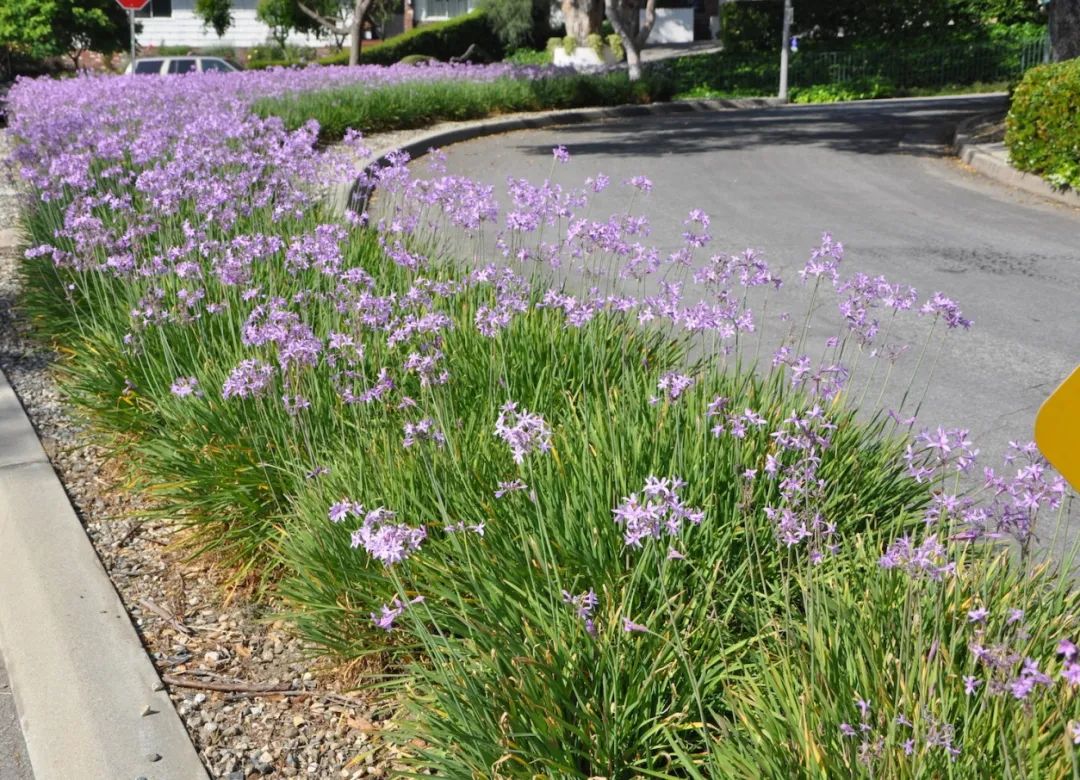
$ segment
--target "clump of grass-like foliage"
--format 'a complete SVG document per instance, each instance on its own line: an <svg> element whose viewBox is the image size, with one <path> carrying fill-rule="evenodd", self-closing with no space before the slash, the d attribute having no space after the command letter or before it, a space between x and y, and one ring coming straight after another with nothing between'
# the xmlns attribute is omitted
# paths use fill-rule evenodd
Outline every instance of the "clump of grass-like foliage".
<svg viewBox="0 0 1080 780"><path fill-rule="evenodd" d="M190 525L190 539L283 598L301 635L344 660L378 656L370 681L404 704L404 717L385 737L403 745L411 771L449 777L607 778L1057 776L1076 772L1077 592L1052 564L1033 562L1032 543L1045 515L1062 507L1065 489L1030 446L1016 445L1006 472L985 471L980 491L969 486L977 452L960 428L916 433L904 416L917 403L908 386L898 410L857 413L852 399L881 397L906 351L896 335L920 320L926 333L912 377L936 342L970 326L953 300L845 269L844 248L828 234L786 280L756 252L712 252L709 215L694 209L684 222L683 244L668 255L648 243L648 178L612 184L602 173L576 187L511 179L502 208L491 187L445 172L436 153L426 173L398 154L369 176L377 194L369 213L334 214L318 200L314 184L348 169L336 150L318 150L319 128L300 120L317 96L296 98L287 124L251 112L252 93L222 100L222 81L183 80L22 82L13 90L15 158L35 199L27 208L26 313L63 352L64 387L169 514ZM785 295L805 316L765 316ZM833 304L835 332L822 333L814 312ZM551 165L571 162L560 146Z"/></svg>

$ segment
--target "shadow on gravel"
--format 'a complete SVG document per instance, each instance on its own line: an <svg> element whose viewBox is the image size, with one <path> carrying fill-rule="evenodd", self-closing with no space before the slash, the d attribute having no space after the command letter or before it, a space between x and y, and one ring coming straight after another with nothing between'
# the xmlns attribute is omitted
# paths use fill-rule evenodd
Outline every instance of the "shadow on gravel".
<svg viewBox="0 0 1080 780"><path fill-rule="evenodd" d="M875 155L892 154L933 157L945 154L957 124L965 119L1008 106L1005 97L987 97L891 102L868 102L693 113L625 119L568 128L576 137L571 151L576 157L597 154L631 157L660 157L670 155L705 155L717 152L756 149L768 146L817 146L850 153ZM521 145L516 148L531 155L550 156L550 146ZM579 140L590 135L595 141Z"/></svg>

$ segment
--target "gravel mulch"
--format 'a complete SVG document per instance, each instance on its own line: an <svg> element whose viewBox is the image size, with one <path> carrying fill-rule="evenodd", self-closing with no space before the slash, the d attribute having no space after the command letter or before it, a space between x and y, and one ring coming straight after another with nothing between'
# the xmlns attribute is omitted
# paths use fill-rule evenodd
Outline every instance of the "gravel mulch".
<svg viewBox="0 0 1080 780"><path fill-rule="evenodd" d="M179 546L182 532L173 523L137 519L148 501L121 489L122 464L110 463L68 406L49 369L56 356L33 340L16 307L19 292L18 265L21 254L18 221L19 197L5 167L0 168L0 365L18 394L149 654L167 684L172 699L211 776L231 780L259 777L385 778L398 756L378 739L379 731L389 727L389 712L369 696L350 692L335 668L317 658L279 621L273 621L273 605L258 604L227 590L226 573L205 558L188 560ZM175 685L175 679L200 685L232 687L270 686L283 691L264 694ZM0 131L0 160L7 159L10 140Z"/></svg>

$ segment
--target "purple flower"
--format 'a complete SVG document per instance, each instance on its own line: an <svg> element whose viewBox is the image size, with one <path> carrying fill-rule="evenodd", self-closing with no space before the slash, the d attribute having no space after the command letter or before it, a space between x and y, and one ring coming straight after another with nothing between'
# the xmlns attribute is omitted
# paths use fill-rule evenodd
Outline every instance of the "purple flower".
<svg viewBox="0 0 1080 780"><path fill-rule="evenodd" d="M555 160L560 163L570 163L570 155L567 149L564 145L559 145L551 149Z"/></svg>
<svg viewBox="0 0 1080 780"><path fill-rule="evenodd" d="M329 518L332 523L339 523L345 520L349 515L354 513L354 507L357 513L362 512L363 508L358 505L354 505L350 500L342 500L331 505L329 512Z"/></svg>
<svg viewBox="0 0 1080 780"><path fill-rule="evenodd" d="M485 525L483 521L473 524L466 524L463 520L458 522L447 524L444 528L445 532L450 533L458 533L471 532L483 538L485 531Z"/></svg>
<svg viewBox="0 0 1080 780"><path fill-rule="evenodd" d="M438 429L434 420L430 418L424 418L414 423L407 422L403 424L404 439L402 443L405 448L409 448L420 442L431 442L440 447L444 446L446 441L444 434Z"/></svg>
<svg viewBox="0 0 1080 780"><path fill-rule="evenodd" d="M804 285L811 276L817 279L824 276L835 282L839 278L838 266L843 257L843 244L834 241L832 235L827 232L823 234L820 246L812 251L811 256L803 269L799 271L799 275Z"/></svg>
<svg viewBox="0 0 1080 780"><path fill-rule="evenodd" d="M1080 744L1080 722L1072 721L1069 725L1070 733L1074 744Z"/></svg>
<svg viewBox="0 0 1080 780"><path fill-rule="evenodd" d="M1067 661L1073 661L1077 654L1078 650L1077 646L1072 641L1067 638L1064 638L1059 641L1056 651L1059 655L1063 656Z"/></svg>
<svg viewBox="0 0 1080 780"><path fill-rule="evenodd" d="M403 613L407 606L423 602L424 596L418 596L405 603L401 602L399 598L395 597L391 605L382 604L379 614L371 613L370 616L372 621L376 627L388 632L392 630L394 626L394 621Z"/></svg>
<svg viewBox="0 0 1080 780"><path fill-rule="evenodd" d="M592 615L598 603L598 598L591 588L589 591L578 595L574 595L565 590L562 591L563 602L572 605L575 609L577 616L583 621L586 631L591 635L595 635L596 631Z"/></svg>
<svg viewBox="0 0 1080 780"><path fill-rule="evenodd" d="M418 549L426 536L426 529L422 526L418 528L392 522L396 513L380 507L366 513L362 526L352 533L352 548L363 547L371 556L388 566L403 560ZM352 510L355 515L361 513L364 508L354 505Z"/></svg>
<svg viewBox="0 0 1080 780"><path fill-rule="evenodd" d="M673 371L662 375L658 384L658 389L664 392L669 401L674 402L678 400L684 392L692 386L695 380L692 377Z"/></svg>
<svg viewBox="0 0 1080 780"><path fill-rule="evenodd" d="M852 737L857 736L858 732L847 722L842 722L839 726L840 731L843 736L848 737Z"/></svg>
<svg viewBox="0 0 1080 780"><path fill-rule="evenodd" d="M973 322L963 317L957 304L939 292L935 292L933 296L921 307L920 313L924 315L931 315L944 321L949 329L961 328L969 329Z"/></svg>
<svg viewBox="0 0 1080 780"><path fill-rule="evenodd" d="M193 376L177 378L171 385L171 392L178 397L200 396L203 394L198 389L198 380Z"/></svg>
<svg viewBox="0 0 1080 780"><path fill-rule="evenodd" d="M502 481L498 482L498 487L494 494L495 498L498 499L512 492L528 490L528 487L524 481L518 479L507 482Z"/></svg>
<svg viewBox="0 0 1080 780"><path fill-rule="evenodd" d="M629 633L643 633L648 632L648 628L646 626L634 622L628 618L623 617L622 621L623 631Z"/></svg>
<svg viewBox="0 0 1080 780"><path fill-rule="evenodd" d="M948 560L948 552L946 547L938 541L937 534L929 535L920 545L915 546L909 537L904 536L894 542L879 560L879 566L884 569L901 569L914 579L925 577L937 581L955 573L955 563Z"/></svg>
<svg viewBox="0 0 1080 780"><path fill-rule="evenodd" d="M658 539L665 533L670 536L676 536L680 533L683 521L688 520L694 525L699 525L704 518L704 510L686 507L676 492L686 484L678 477L661 479L650 475L643 489L646 499L643 504L637 493L624 498L613 511L615 523L624 527L624 544L633 547L640 547L644 539Z"/></svg>
<svg viewBox="0 0 1080 780"><path fill-rule="evenodd" d="M976 689L983 683L974 676L966 676L963 678L965 694L969 696L973 695Z"/></svg>
<svg viewBox="0 0 1080 780"><path fill-rule="evenodd" d="M222 395L227 399L232 397L247 398L258 396L268 387L274 376L275 369L259 360L252 359L242 361L230 374L223 386Z"/></svg>
<svg viewBox="0 0 1080 780"><path fill-rule="evenodd" d="M979 607L968 611L968 623L979 623L984 622L986 618L989 614L989 610L983 607Z"/></svg>
<svg viewBox="0 0 1080 780"><path fill-rule="evenodd" d="M552 432L540 415L524 410L518 411L516 402L507 402L502 408L495 427L495 436L501 439L509 445L515 463L521 464L527 455L533 452L547 453L551 448Z"/></svg>

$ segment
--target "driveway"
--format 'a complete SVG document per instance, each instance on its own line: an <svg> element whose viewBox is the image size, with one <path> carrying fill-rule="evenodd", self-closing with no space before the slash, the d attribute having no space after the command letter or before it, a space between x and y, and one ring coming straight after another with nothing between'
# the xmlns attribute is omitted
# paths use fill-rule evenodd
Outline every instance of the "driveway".
<svg viewBox="0 0 1080 780"><path fill-rule="evenodd" d="M979 96L717 112L628 119L592 125L519 132L462 143L447 149L449 171L501 185L508 176L552 179L578 187L585 176L603 172L617 183L641 174L654 181L653 193L634 207L651 215L654 244L677 248L688 210L700 207L713 217L711 252L737 252L752 246L784 270L789 285L825 229L845 244L847 273L859 270L915 286L923 297L939 290L955 298L975 324L969 333L949 333L920 413L920 425L968 427L988 465L998 465L1009 440L1030 440L1035 412L1049 393L1080 361L1080 211L1005 187L968 170L944 150L957 121L1004 106L1004 98ZM834 306L815 317L815 328L823 338L837 321ZM551 147L563 143L573 157L571 165L551 167ZM895 393L884 396L885 408L899 401ZM907 385L907 375L900 371L896 391ZM627 199L604 202L624 209Z"/></svg>

